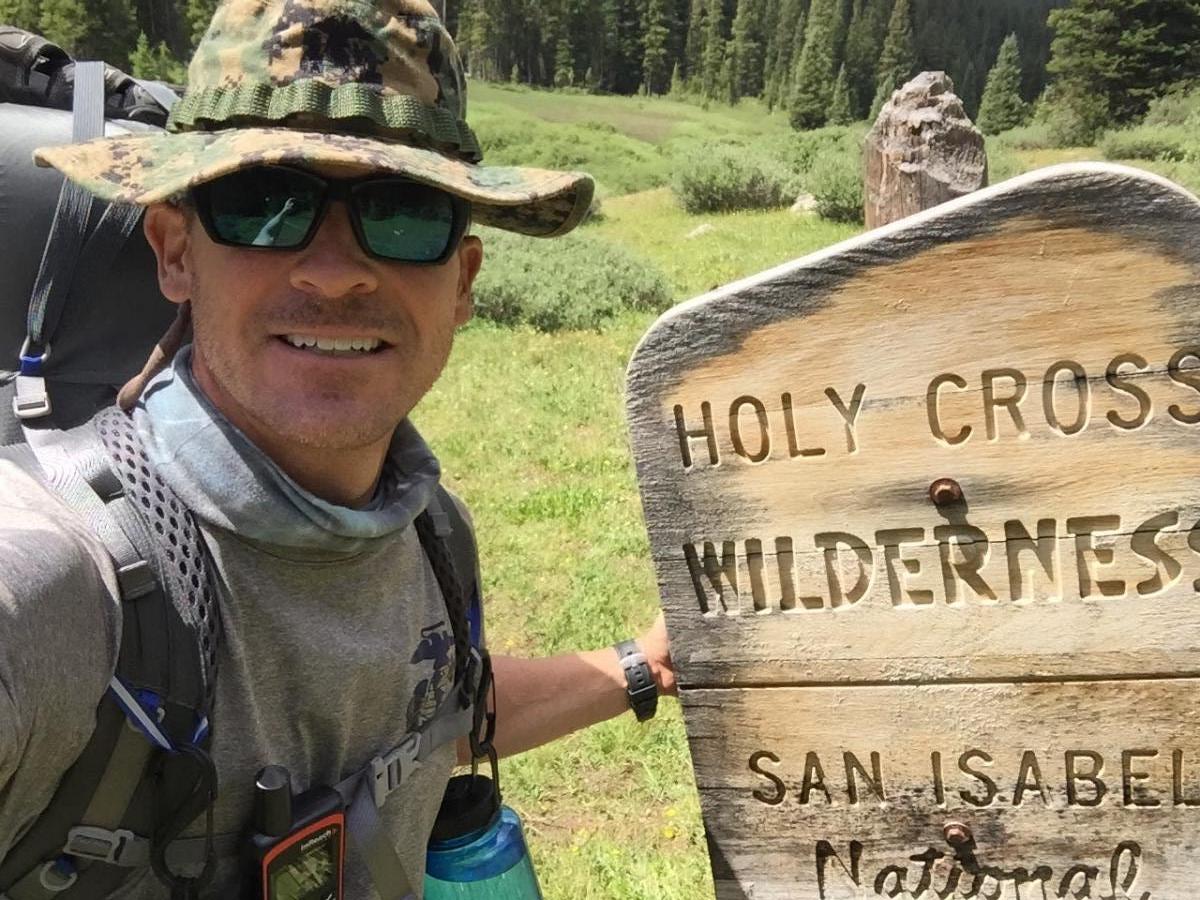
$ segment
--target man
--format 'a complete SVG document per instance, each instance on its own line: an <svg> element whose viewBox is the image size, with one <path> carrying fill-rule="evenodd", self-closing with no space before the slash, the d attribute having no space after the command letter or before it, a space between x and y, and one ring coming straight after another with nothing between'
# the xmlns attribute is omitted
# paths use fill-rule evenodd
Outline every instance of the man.
<svg viewBox="0 0 1200 900"><path fill-rule="evenodd" d="M219 661L212 754L221 787L213 812L215 833L237 835L249 827L255 773L266 764L286 765L297 788L335 784L425 720L450 687L445 653L431 651L449 638L445 604L412 525L435 491L438 464L406 417L440 375L457 329L472 315L471 288L485 255L470 221L536 235L564 234L585 216L593 188L587 175L484 167L465 119L464 87L457 51L426 0L226 0L197 50L170 133L44 149L38 157L104 198L146 204L145 233L157 256L161 291L174 303L190 304L194 338L140 396L131 417L152 466L198 520L215 579L224 640ZM121 630L113 563L82 518L13 465L0 467L0 859L40 813L92 732L97 701L113 673ZM615 652L607 649L537 661L495 657L496 748L502 754L522 751L628 709L626 674ZM420 891L426 842L456 755L449 744L430 758L382 809L385 831L415 891ZM639 642L661 693L675 692L662 618ZM242 889L236 849L225 848L204 896L237 897ZM121 898L164 898L168 891L153 875L141 872ZM351 868L346 897L376 896L368 878ZM458 741L457 762L470 759L466 739Z"/></svg>

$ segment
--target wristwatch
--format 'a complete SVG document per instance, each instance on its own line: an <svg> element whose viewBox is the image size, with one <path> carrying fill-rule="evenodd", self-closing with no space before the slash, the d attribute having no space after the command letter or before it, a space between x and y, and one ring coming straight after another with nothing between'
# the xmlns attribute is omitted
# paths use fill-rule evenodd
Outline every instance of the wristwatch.
<svg viewBox="0 0 1200 900"><path fill-rule="evenodd" d="M614 645L626 678L629 703L639 721L645 721L653 717L657 708L658 688L645 656L633 640L625 640Z"/></svg>

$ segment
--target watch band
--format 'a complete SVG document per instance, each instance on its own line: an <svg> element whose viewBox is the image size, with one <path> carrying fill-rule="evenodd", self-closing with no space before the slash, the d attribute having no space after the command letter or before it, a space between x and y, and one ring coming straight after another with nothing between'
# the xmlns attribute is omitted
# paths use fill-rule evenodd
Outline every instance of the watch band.
<svg viewBox="0 0 1200 900"><path fill-rule="evenodd" d="M658 688L645 656L634 640L626 640L613 645L625 673L629 703L639 721L646 721L654 716L657 708Z"/></svg>

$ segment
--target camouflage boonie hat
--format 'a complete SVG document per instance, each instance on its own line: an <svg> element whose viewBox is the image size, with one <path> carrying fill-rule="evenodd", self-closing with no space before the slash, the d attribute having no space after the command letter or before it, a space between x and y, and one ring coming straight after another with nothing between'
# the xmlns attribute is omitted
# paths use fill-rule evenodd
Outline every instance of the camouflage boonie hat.
<svg viewBox="0 0 1200 900"><path fill-rule="evenodd" d="M374 172L401 174L469 199L477 223L537 236L567 233L586 216L594 185L589 175L520 167L482 166L478 142L465 120L466 91L460 58L448 33L427 0L223 0L189 66L187 90L172 112L166 132L131 135L36 150L37 163L54 167L103 199L149 205L235 170L259 164L324 164L353 175Z"/></svg>

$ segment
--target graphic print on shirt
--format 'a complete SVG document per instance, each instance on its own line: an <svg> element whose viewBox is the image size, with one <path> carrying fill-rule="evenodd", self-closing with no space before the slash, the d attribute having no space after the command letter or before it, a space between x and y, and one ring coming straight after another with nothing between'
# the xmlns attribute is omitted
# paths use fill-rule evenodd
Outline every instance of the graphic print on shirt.
<svg viewBox="0 0 1200 900"><path fill-rule="evenodd" d="M454 671L454 640L452 632L443 620L422 629L420 641L410 661L414 665L421 665L423 670L428 670L428 675L417 683L407 713L408 730L416 730L431 720L436 711L447 697L453 685Z"/></svg>

